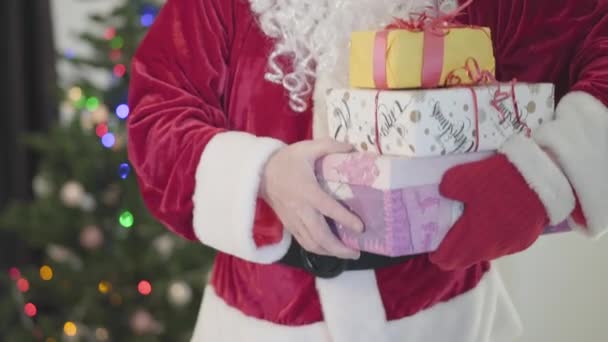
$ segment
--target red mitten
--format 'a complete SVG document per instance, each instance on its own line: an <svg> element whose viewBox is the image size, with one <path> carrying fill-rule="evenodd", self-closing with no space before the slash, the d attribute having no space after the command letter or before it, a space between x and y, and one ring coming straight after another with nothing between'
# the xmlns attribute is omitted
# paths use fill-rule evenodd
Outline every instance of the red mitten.
<svg viewBox="0 0 608 342"><path fill-rule="evenodd" d="M574 196L567 180L555 163L530 139L519 136L508 143L499 154L484 160L455 167L445 174L440 187L441 195L464 203L465 207L462 217L456 222L442 242L437 251L430 255L431 261L443 269L450 270L467 267L482 261L488 261L525 250L537 240L549 223L554 224L566 219L574 208Z"/></svg>
<svg viewBox="0 0 608 342"><path fill-rule="evenodd" d="M444 269L452 270L469 266L482 261L491 260L526 249L537 239L549 222L547 213L539 197L529 186L523 177L511 162L502 153L485 160L456 167L446 173L439 189L443 196L464 202L465 208L463 215L451 229L436 252L431 255L431 261Z"/></svg>

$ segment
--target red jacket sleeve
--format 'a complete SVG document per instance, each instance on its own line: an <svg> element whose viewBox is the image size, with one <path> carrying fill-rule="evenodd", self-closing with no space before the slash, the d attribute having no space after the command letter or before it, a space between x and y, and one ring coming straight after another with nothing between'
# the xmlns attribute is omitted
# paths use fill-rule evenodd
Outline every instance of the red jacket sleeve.
<svg viewBox="0 0 608 342"><path fill-rule="evenodd" d="M238 0L169 0L136 53L132 66L132 80L129 100L132 111L128 124L130 160L135 168L143 198L153 215L170 229L189 239L196 239L218 250L253 262L270 263L280 259L288 249L292 237L278 224L256 223L257 213L270 209L258 200L259 185L265 164L272 154L285 145L282 141L226 129L230 126L224 102L229 68L231 40L238 20L249 20L251 17L233 18Z"/></svg>
<svg viewBox="0 0 608 342"><path fill-rule="evenodd" d="M144 201L155 217L175 232L189 239L195 239L192 224L194 174L202 152L208 142L226 127L227 119L222 109L221 98L227 72L226 60L228 52L229 40L220 12L210 6L211 1L170 0L163 8L154 24L140 46L132 62L132 77L129 94L131 113L128 123L129 147L129 157L135 169Z"/></svg>
<svg viewBox="0 0 608 342"><path fill-rule="evenodd" d="M608 183L606 179L608 172L608 0L587 0L577 1L571 0L572 5L584 11L582 15L573 11L571 15L581 22L580 26L574 28L582 31L584 37L571 46L565 46L561 53L573 53L570 61L568 78L569 82L567 93L560 101L556 110L556 120L541 128L535 135L535 139L539 144L554 154L569 180L578 199L577 207L570 224L586 234L596 238L608 232L608 214L605 195L608 191Z"/></svg>
<svg viewBox="0 0 608 342"><path fill-rule="evenodd" d="M594 1L596 7L593 12L592 24L587 28L585 37L575 49L575 53L571 64L569 77L571 81L571 86L570 91L579 91L586 92L602 102L604 105L608 106L608 1Z"/></svg>
<svg viewBox="0 0 608 342"><path fill-rule="evenodd" d="M592 236L597 237L608 230L608 212L604 207L604 194L608 192L608 182L604 179L608 171L608 66L608 0L558 0L550 1L528 0L476 0L468 11L469 23L491 27L493 35L497 62L497 75L500 80L505 81L516 78L521 82L550 82L556 85L556 120L543 124L533 135L534 140L526 142L522 139L503 147L511 159L522 161L517 166L537 191L546 195L545 205L552 208L560 217L574 206L574 196L566 191L564 182L548 161L540 164L541 152L536 145L553 155L577 198L586 220L586 227L580 227L572 220L571 225ZM548 169L553 174L560 177L550 177Z"/></svg>

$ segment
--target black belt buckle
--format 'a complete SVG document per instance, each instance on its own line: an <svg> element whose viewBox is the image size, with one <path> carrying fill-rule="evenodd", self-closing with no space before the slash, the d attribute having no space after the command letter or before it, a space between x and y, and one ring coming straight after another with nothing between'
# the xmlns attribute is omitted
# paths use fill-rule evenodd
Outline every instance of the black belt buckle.
<svg viewBox="0 0 608 342"><path fill-rule="evenodd" d="M320 278L329 279L337 277L347 269L348 260L330 256L319 255L306 251L304 248L300 247L300 257L302 261L302 264L307 271Z"/></svg>

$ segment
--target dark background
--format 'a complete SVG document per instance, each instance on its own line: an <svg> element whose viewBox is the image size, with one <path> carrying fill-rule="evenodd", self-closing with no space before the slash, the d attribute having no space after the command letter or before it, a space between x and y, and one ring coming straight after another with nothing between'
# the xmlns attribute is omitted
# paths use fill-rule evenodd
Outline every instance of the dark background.
<svg viewBox="0 0 608 342"><path fill-rule="evenodd" d="M35 163L35 156L29 154L20 142L20 137L26 132L46 130L56 114L55 63L49 0L1 0L0 5L0 32L4 32L0 48L2 59L0 64L2 79L0 86L0 101L2 108L0 119L0 208L6 204L9 198L26 199L30 197L31 180Z"/></svg>
<svg viewBox="0 0 608 342"><path fill-rule="evenodd" d="M36 156L27 150L22 142L23 134L46 130L57 113L55 59L49 0L1 0L0 5L0 30L3 34L0 43L0 80L0 152L0 211L10 199L25 200L31 198L31 181L35 170ZM0 264L10 263L30 256L21 255L20 242L15 237L3 235L7 233L0 233L0 239L14 240L11 250L0 250Z"/></svg>

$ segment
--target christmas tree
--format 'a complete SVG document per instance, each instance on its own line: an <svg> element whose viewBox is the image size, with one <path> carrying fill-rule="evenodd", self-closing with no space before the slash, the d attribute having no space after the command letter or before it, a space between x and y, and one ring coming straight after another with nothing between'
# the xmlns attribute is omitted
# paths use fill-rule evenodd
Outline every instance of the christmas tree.
<svg viewBox="0 0 608 342"><path fill-rule="evenodd" d="M40 155L39 171L32 184L35 197L32 201L11 203L0 215L0 231L16 239L0 241L0 248L7 250L16 243L24 247L3 260L3 269L0 280L0 341L187 341L191 335L208 269L212 259L212 252L199 244L185 241L171 234L148 213L140 197L135 179L127 159L125 121L130 112L126 103L129 78L128 64L137 46L158 13L158 4L136 0L127 0L109 13L92 15L90 30L79 37L93 48L92 57L79 57L68 51L64 56L82 76L79 81L60 91L63 100L60 122L46 134L24 137L25 142ZM88 77L92 68L111 74L111 82L101 88Z"/></svg>

